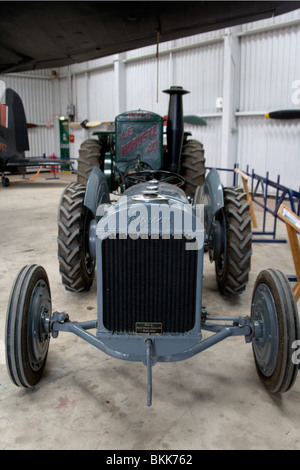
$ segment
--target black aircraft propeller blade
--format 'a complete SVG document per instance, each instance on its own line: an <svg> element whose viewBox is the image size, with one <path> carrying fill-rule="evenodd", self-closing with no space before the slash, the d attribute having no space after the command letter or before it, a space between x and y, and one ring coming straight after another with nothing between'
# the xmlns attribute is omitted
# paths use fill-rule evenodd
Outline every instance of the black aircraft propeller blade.
<svg viewBox="0 0 300 470"><path fill-rule="evenodd" d="M300 117L300 110L292 109L290 110L281 110L270 112L265 114L265 117L275 119L299 119Z"/></svg>

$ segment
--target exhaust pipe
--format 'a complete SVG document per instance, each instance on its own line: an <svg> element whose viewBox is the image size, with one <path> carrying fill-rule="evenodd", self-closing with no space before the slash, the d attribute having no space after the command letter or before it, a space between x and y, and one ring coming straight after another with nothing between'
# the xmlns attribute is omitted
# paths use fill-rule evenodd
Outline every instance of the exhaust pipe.
<svg viewBox="0 0 300 470"><path fill-rule="evenodd" d="M178 173L180 166L180 160L183 140L184 130L182 95L189 93L189 92L178 86L173 86L169 89L164 91L164 93L170 94L169 105L167 127L167 145L168 149L167 164L167 170Z"/></svg>

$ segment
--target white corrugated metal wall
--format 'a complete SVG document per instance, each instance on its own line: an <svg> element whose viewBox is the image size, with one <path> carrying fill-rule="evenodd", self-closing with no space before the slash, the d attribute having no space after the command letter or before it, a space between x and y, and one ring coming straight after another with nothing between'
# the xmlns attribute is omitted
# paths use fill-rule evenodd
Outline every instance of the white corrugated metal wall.
<svg viewBox="0 0 300 470"><path fill-rule="evenodd" d="M294 92L293 83L300 78L300 24L293 24L273 30L262 30L256 33L241 35L241 69L239 114L238 121L238 160L242 169L249 165L250 169L254 168L257 173L264 176L268 170L271 179L276 180L279 173L283 184L298 190L300 182L300 121L273 120L264 118L264 113L272 110L300 108L300 103L293 103L292 96Z"/></svg>
<svg viewBox="0 0 300 470"><path fill-rule="evenodd" d="M196 114L205 118L207 126L186 126L195 138L203 142L208 166L230 167L236 162L243 170L248 165L261 175L268 171L274 181L280 173L282 183L298 190L300 171L299 159L300 139L300 121L277 121L265 119L264 113L271 110L298 108L300 104L292 100L293 93L299 98L292 87L300 77L300 9L285 15L225 30L215 31L161 44L158 64L156 58L156 46L148 47L109 57L56 70L59 78L50 78L50 70L0 77L9 86L17 90L23 99L28 120L42 125L29 131L31 149L28 155L49 154L59 149L57 118L59 114L65 114L67 105L71 102L76 106L76 120L112 120L120 112L131 109L149 109L162 115L167 114L168 97L161 91L173 85L181 85L192 93L184 96L184 114ZM81 143L89 134L87 130L73 130L75 137L75 144L70 144L71 156L76 157ZM222 110L216 108L216 98L224 98ZM235 96L228 100L226 92L231 85ZM236 38L236 48L231 50L232 44L231 37ZM51 126L47 127L45 122L50 122Z"/></svg>

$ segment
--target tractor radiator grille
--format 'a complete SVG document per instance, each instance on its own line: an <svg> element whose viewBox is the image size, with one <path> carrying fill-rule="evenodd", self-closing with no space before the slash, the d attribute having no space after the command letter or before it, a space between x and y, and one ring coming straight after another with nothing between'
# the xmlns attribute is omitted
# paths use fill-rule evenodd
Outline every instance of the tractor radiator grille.
<svg viewBox="0 0 300 470"><path fill-rule="evenodd" d="M151 323L155 324L156 332L186 332L193 328L195 321L197 262L197 250L185 250L186 239L149 239L118 239L112 239L106 238L102 243L103 289L103 325L109 330L115 332L136 332L137 323L142 322L146 328L145 332Z"/></svg>

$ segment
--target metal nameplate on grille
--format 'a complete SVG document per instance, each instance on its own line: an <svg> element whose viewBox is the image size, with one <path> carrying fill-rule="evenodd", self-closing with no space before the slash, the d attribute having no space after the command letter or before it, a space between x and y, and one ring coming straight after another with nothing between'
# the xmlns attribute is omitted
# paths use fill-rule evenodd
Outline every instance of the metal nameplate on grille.
<svg viewBox="0 0 300 470"><path fill-rule="evenodd" d="M137 334L156 334L161 335L162 333L162 323L156 322L136 322L135 325L135 330Z"/></svg>

